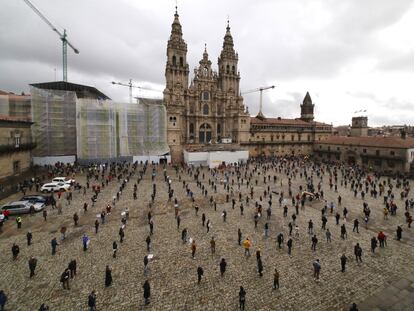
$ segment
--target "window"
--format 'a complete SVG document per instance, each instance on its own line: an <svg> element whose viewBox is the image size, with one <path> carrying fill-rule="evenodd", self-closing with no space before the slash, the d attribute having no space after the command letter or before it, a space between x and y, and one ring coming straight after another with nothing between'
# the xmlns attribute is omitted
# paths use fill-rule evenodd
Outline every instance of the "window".
<svg viewBox="0 0 414 311"><path fill-rule="evenodd" d="M330 145L329 147L328 145L328 151L332 150L331 149Z"/></svg>
<svg viewBox="0 0 414 311"><path fill-rule="evenodd" d="M180 66L183 67L184 65L183 57L180 57Z"/></svg>
<svg viewBox="0 0 414 311"><path fill-rule="evenodd" d="M340 147L337 147L337 150L340 151Z"/></svg>
<svg viewBox="0 0 414 311"><path fill-rule="evenodd" d="M378 150L376 150L376 155L379 156L380 155L380 151Z"/></svg>
<svg viewBox="0 0 414 311"><path fill-rule="evenodd" d="M209 108L208 104L204 104L203 109L203 113L204 115L208 115L209 113Z"/></svg>
<svg viewBox="0 0 414 311"><path fill-rule="evenodd" d="M232 74L235 74L235 66L233 64L232 69Z"/></svg>
<svg viewBox="0 0 414 311"><path fill-rule="evenodd" d="M273 143L274 139L274 135L271 135L271 140Z"/></svg>
<svg viewBox="0 0 414 311"><path fill-rule="evenodd" d="M390 151L390 155L393 156L395 155L395 151Z"/></svg>
<svg viewBox="0 0 414 311"><path fill-rule="evenodd" d="M282 135L282 140L285 140L285 135Z"/></svg>
<svg viewBox="0 0 414 311"><path fill-rule="evenodd" d="M229 74L230 72L230 67L228 64L226 67L226 73Z"/></svg>
<svg viewBox="0 0 414 311"><path fill-rule="evenodd" d="M195 108L193 103L191 104L190 105L190 112L192 115L195 111L195 109L193 108Z"/></svg>
<svg viewBox="0 0 414 311"><path fill-rule="evenodd" d="M291 141L294 141L294 135L291 135Z"/></svg>
<svg viewBox="0 0 414 311"><path fill-rule="evenodd" d="M174 116L175 117L171 116L170 115L169 121L172 122L176 122L177 120L178 119Z"/></svg>
<svg viewBox="0 0 414 311"><path fill-rule="evenodd" d="M20 169L20 161L14 161L13 164L13 172L16 173L14 174L19 173Z"/></svg>
<svg viewBox="0 0 414 311"><path fill-rule="evenodd" d="M208 91L204 91L202 94L202 98L201 99L205 101L211 100L210 99L210 93Z"/></svg>
<svg viewBox="0 0 414 311"><path fill-rule="evenodd" d="M307 141L310 141L311 140L311 136L309 135L307 135Z"/></svg>
<svg viewBox="0 0 414 311"><path fill-rule="evenodd" d="M298 134L298 141L301 141L301 134Z"/></svg>
<svg viewBox="0 0 414 311"><path fill-rule="evenodd" d="M176 66L176 58L175 54L172 58L173 67L174 66Z"/></svg>
<svg viewBox="0 0 414 311"><path fill-rule="evenodd" d="M367 149L363 149L363 153L367 153Z"/></svg>
<svg viewBox="0 0 414 311"><path fill-rule="evenodd" d="M221 125L219 124L217 124L217 133L220 134L221 132Z"/></svg>
<svg viewBox="0 0 414 311"><path fill-rule="evenodd" d="M15 134L15 138L14 136L15 140L15 146L17 149L20 145L20 134Z"/></svg>
<svg viewBox="0 0 414 311"><path fill-rule="evenodd" d="M193 134L194 132L194 125L195 124L191 123L190 122L189 129L190 134Z"/></svg>

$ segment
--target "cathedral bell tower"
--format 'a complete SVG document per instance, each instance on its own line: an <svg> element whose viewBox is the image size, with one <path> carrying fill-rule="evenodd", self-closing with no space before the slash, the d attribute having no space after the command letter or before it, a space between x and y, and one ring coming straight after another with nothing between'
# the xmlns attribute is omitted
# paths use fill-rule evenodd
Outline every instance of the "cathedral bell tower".
<svg viewBox="0 0 414 311"><path fill-rule="evenodd" d="M185 123L183 119L184 110L186 105L188 86L189 67L187 61L187 45L183 39L182 28L179 19L179 17L176 6L176 10L170 36L167 46L167 60L165 72L166 83L166 87L163 93L167 112L167 142L170 148L170 152L172 161L177 163L182 161L182 148L181 144L183 139L182 134L185 130Z"/></svg>
<svg viewBox="0 0 414 311"><path fill-rule="evenodd" d="M219 78L220 84L220 88L224 91L233 93L236 97L239 93L239 87L240 75L238 71L238 54L235 52L234 47L233 38L230 31L229 21L227 21L226 33L224 37L223 47L218 60Z"/></svg>

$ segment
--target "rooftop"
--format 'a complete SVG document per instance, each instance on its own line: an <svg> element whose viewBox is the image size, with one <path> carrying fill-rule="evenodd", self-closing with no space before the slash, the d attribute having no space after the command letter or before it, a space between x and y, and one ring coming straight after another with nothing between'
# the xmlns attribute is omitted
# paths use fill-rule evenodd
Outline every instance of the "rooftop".
<svg viewBox="0 0 414 311"><path fill-rule="evenodd" d="M293 125L297 126L299 125L303 126L316 125L330 126L332 125L320 122L315 121L307 122L300 119L294 119L274 118L265 118L263 119L255 117L250 117L250 122L251 124L260 125L272 124L277 125Z"/></svg>
<svg viewBox="0 0 414 311"><path fill-rule="evenodd" d="M356 137L340 136L329 136L320 141L316 142L318 144L324 144L347 145L360 146L373 147L396 148L408 149L409 148L414 148L414 138L408 138L404 139L400 137L389 137L367 136Z"/></svg>
<svg viewBox="0 0 414 311"><path fill-rule="evenodd" d="M41 89L54 90L71 91L76 92L77 98L92 98L105 100L109 100L110 98L104 94L94 87L83 85L71 83L63 81L55 81L57 82L34 83L29 85Z"/></svg>

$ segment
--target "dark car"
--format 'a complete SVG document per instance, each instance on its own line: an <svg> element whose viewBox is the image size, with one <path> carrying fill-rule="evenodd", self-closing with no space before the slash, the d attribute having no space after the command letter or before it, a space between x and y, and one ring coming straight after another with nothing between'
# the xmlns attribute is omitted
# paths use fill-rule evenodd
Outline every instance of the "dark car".
<svg viewBox="0 0 414 311"><path fill-rule="evenodd" d="M50 196L40 195L27 195L25 196L24 196L19 200L24 201L29 201L32 203L42 203L46 205L48 205L51 203L50 200Z"/></svg>

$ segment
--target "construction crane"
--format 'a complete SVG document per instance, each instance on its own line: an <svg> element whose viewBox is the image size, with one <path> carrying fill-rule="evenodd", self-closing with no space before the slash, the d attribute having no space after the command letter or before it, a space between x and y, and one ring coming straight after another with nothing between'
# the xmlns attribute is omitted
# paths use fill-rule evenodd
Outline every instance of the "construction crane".
<svg viewBox="0 0 414 311"><path fill-rule="evenodd" d="M264 118L264 116L262 112L262 94L264 90L273 89L276 87L273 84L272 86L262 87L255 89L240 93L243 95L251 93L258 92L260 91L260 100L259 111L257 117L262 118Z"/></svg>
<svg viewBox="0 0 414 311"><path fill-rule="evenodd" d="M112 81L111 83L114 85L118 85L122 86L129 87L129 95L130 103L132 103L132 97L133 99L132 93L132 89L135 88L143 90L154 91L154 92L158 92L160 91L148 88L137 86L132 83L132 78L131 80L130 78L128 83L116 82Z"/></svg>
<svg viewBox="0 0 414 311"><path fill-rule="evenodd" d="M79 50L77 49L68 41L67 36L66 29L63 30L63 33L56 28L29 0L24 0L24 1L42 20L51 27L51 29L59 35L61 42L62 40L63 68L63 81L67 82L67 46L68 46L77 54L79 54Z"/></svg>

